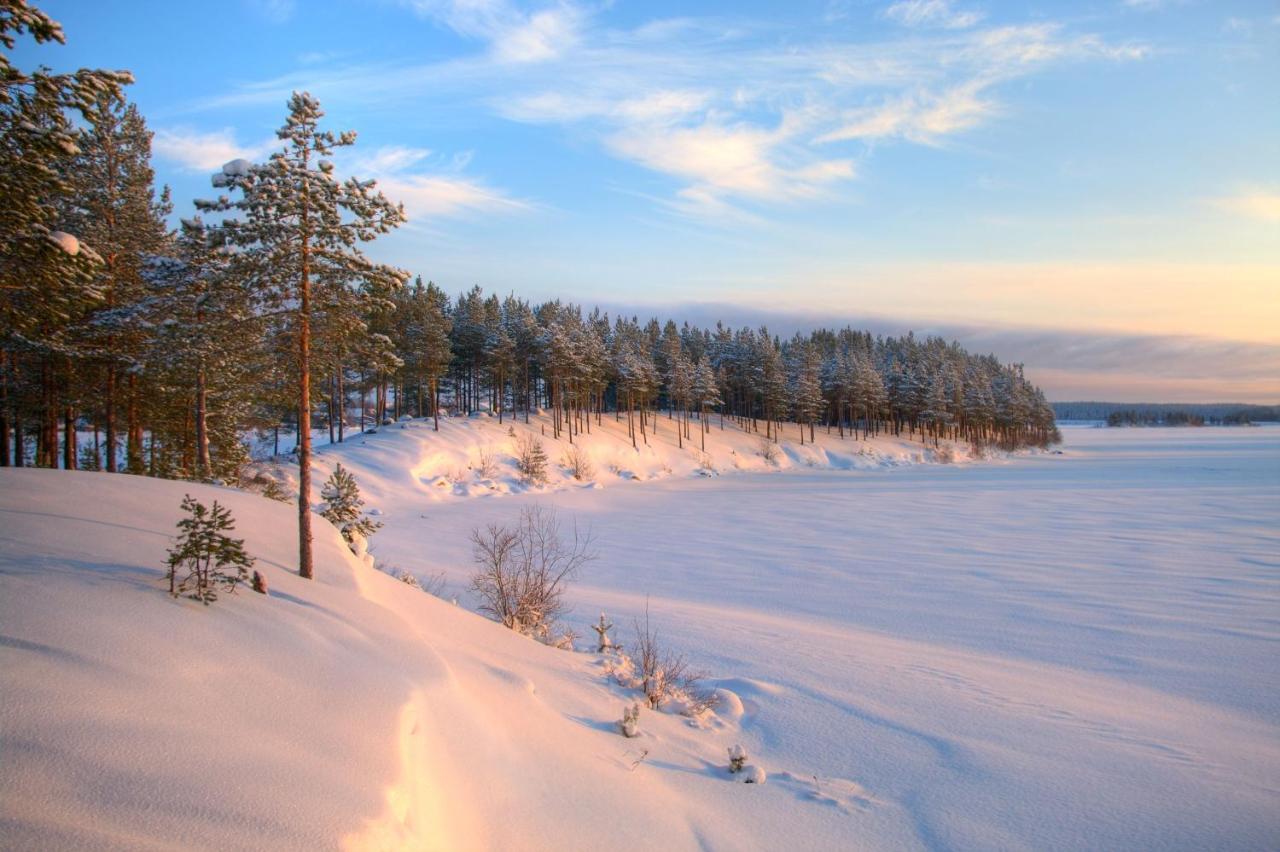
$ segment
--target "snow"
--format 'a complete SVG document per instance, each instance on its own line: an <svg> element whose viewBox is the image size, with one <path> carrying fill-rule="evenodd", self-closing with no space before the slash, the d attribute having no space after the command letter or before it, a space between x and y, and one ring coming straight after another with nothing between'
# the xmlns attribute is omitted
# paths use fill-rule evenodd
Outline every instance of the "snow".
<svg viewBox="0 0 1280 852"><path fill-rule="evenodd" d="M80 253L81 245L78 239L72 235L62 231L52 231L47 236L48 240L56 245L69 256L76 256Z"/></svg>
<svg viewBox="0 0 1280 852"><path fill-rule="evenodd" d="M242 158L237 158L226 163L222 166L221 173L226 176L245 176L249 174L252 167L252 162Z"/></svg>
<svg viewBox="0 0 1280 852"><path fill-rule="evenodd" d="M467 586L470 528L514 520L522 506L538 502L593 528L603 555L572 589L575 629L587 635L603 609L624 646L647 602L660 637L707 672L723 699L716 716L700 721L644 710L636 739L620 735L620 711L639 698L609 680L600 654L557 652L467 612L409 587L354 556L328 522L316 518L316 581L292 574L294 507L227 489L106 474L0 469L0 823L12 847L165 845L195 848L759 848L1275 848L1280 837L1280 563L1280 428L1169 430L1066 429L1065 452L936 465L920 445L894 439L796 446L794 426L776 465L756 454L754 438L731 429L709 436L708 451L722 476L702 477L696 451L678 451L665 418L652 451L637 452L607 427L586 443L597 466L594 489L556 469L547 488L524 489L512 474L496 418L396 424L318 452L319 480L341 459L385 525L369 542L379 563L447 577L453 594ZM207 608L162 594L163 556L185 492L230 505L272 596L242 591ZM743 787L727 769L728 748L740 744L766 784ZM499 472L477 491L474 466L482 445L499 449ZM563 445L546 438L547 454L557 463Z"/></svg>

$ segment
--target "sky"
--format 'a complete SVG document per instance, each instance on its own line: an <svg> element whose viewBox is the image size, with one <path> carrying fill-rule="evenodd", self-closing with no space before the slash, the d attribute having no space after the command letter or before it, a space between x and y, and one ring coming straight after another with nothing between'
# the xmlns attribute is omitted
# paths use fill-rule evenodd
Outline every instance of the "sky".
<svg viewBox="0 0 1280 852"><path fill-rule="evenodd" d="M1280 402L1280 1L1094 0L1010 3L958 0L516 2L512 0L223 0L217 3L47 1L39 5L64 25L68 45L17 48L18 66L130 68L137 78L129 93L150 123L157 178L173 188L176 215L190 215L194 198L210 196L209 175L230 158L264 159L275 147L291 90L307 90L321 100L330 129L358 131L358 143L336 159L340 171L371 179L406 207L410 223L369 252L456 292L473 286L534 299L555 298L639 314L787 328L848 323L888 333L938 333L1022 364L1052 399Z"/></svg>

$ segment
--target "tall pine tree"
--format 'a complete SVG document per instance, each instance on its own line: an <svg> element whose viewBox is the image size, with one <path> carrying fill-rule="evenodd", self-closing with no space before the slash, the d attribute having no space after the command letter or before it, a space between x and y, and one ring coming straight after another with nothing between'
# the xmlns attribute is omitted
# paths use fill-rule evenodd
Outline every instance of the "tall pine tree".
<svg viewBox="0 0 1280 852"><path fill-rule="evenodd" d="M289 102L289 116L277 135L284 143L284 150L273 154L265 164L255 165L239 160L228 163L213 184L242 192L238 202L227 198L197 203L202 209L237 213L220 224L227 241L242 248L240 259L244 273L269 309L285 314L291 321L296 347L299 486L299 574L307 579L313 576L311 521L311 327L314 312L312 288L316 279L358 281L391 291L405 283L408 273L367 260L359 245L397 228L404 220L403 209L374 190L374 181L338 180L329 157L336 148L354 144L355 132L336 134L318 128L323 113L317 100L307 93L294 93Z"/></svg>

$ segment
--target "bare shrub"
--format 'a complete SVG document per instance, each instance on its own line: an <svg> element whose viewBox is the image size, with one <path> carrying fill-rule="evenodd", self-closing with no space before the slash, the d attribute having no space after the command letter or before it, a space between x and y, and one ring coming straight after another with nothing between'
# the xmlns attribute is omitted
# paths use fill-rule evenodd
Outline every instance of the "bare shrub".
<svg viewBox="0 0 1280 852"><path fill-rule="evenodd" d="M540 440L529 436L518 436L515 444L517 467L521 477L527 484L545 484L547 480L547 456Z"/></svg>
<svg viewBox="0 0 1280 852"><path fill-rule="evenodd" d="M955 459L955 454L954 447L949 444L940 446L934 450L935 459L939 462L946 464L954 463Z"/></svg>
<svg viewBox="0 0 1280 852"><path fill-rule="evenodd" d="M563 535L555 512L535 506L524 508L516 525L509 527L493 524L472 531L473 558L478 568L470 587L480 600L478 609L513 630L547 640L557 619L567 612L564 596L568 584L576 578L582 567L597 558L592 533L580 533L575 523L570 534Z"/></svg>
<svg viewBox="0 0 1280 852"><path fill-rule="evenodd" d="M771 464L777 464L781 459L781 451L778 445L772 440L766 437L760 437L758 444L758 453L763 459Z"/></svg>
<svg viewBox="0 0 1280 852"><path fill-rule="evenodd" d="M486 446L479 448L477 462L474 468L477 478L484 479L492 479L496 477L498 472L498 465L496 456L491 447Z"/></svg>
<svg viewBox="0 0 1280 852"><path fill-rule="evenodd" d="M644 619L635 621L636 641L634 647L635 677L650 709L657 709L670 700L679 700L683 705L681 711L686 715L695 716L704 711L713 709L720 703L718 694L702 685L703 673L693 670L684 654L664 648L650 622L647 602Z"/></svg>
<svg viewBox="0 0 1280 852"><path fill-rule="evenodd" d="M571 445L565 449L562 458L562 465L569 470L575 480L582 481L591 479L595 474L594 466L589 455L584 448L579 445Z"/></svg>

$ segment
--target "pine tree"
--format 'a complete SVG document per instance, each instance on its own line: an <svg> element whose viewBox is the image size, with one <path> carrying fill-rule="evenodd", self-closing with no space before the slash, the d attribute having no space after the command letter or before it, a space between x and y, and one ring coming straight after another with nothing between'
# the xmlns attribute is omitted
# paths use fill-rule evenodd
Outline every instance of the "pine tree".
<svg viewBox="0 0 1280 852"><path fill-rule="evenodd" d="M449 300L447 295L432 282L427 285L425 320L422 348L422 361L430 392L435 431L439 431L440 380L446 374L453 359L450 337L452 326L449 316Z"/></svg>
<svg viewBox="0 0 1280 852"><path fill-rule="evenodd" d="M180 506L189 515L177 523L180 532L174 545L169 551L167 563L170 594L176 597L185 593L207 605L216 600L219 587L233 593L239 583L246 580L255 560L244 552L242 539L232 539L226 534L234 529L235 523L228 510L215 500L211 509L187 494ZM178 572L185 567L188 575L179 581Z"/></svg>
<svg viewBox="0 0 1280 852"><path fill-rule="evenodd" d="M353 544L357 536L366 540L382 525L361 514L361 508L364 504L354 477L339 463L322 487L321 496L326 505L320 514L338 528L347 544Z"/></svg>
<svg viewBox="0 0 1280 852"><path fill-rule="evenodd" d="M144 409L152 390L141 385L145 377L141 370L150 326L145 315L148 293L141 274L148 258L166 251L169 238L164 220L171 208L167 188L156 199L150 156L152 134L135 106L106 96L92 103L73 168L74 200L69 220L104 259L98 275L103 302L80 327L80 345L92 356L86 366L92 369L91 377L102 391L98 399L85 398L101 415L105 427L107 469L115 472L118 428L123 413L127 469L131 473L143 473Z"/></svg>
<svg viewBox="0 0 1280 852"><path fill-rule="evenodd" d="M704 355L698 361L694 369L692 393L694 401L699 409L701 440L700 449L705 452L706 434L710 427L707 418L709 408L722 406L723 402L720 393L720 384L707 359Z"/></svg>
<svg viewBox="0 0 1280 852"><path fill-rule="evenodd" d="M296 342L297 369L299 494L299 574L307 579L313 575L310 522L311 467L311 324L313 319L312 288L314 280L359 281L393 290L407 279L407 273L368 261L358 246L398 227L404 220L403 209L373 190L373 182L354 179L338 182L328 157L335 148L354 144L355 132L338 134L318 129L323 114L317 101L307 93L294 93L289 103L289 117L277 135L286 145L263 165L253 165L240 160L229 162L214 180L215 185L241 191L242 199L234 203L225 197L197 205L209 211L234 211L245 218L229 218L220 225L227 241L244 249L241 259L247 276L265 301L290 315Z"/></svg>
<svg viewBox="0 0 1280 852"><path fill-rule="evenodd" d="M15 465L24 463L23 426L37 413L39 463L56 465L57 374L74 352L66 333L76 319L102 299L102 290L93 276L103 259L67 220L68 202L73 191L71 161L79 152L79 134L68 115L74 111L87 120L92 106L102 100L120 100L122 87L133 81L129 73L82 69L70 74L54 74L43 68L27 73L13 66L8 55L19 36L27 35L37 43L66 42L60 24L21 0L0 1L0 142L0 310L0 465L10 464L10 428L15 438L12 453ZM29 384L23 374L36 376L37 394L24 393ZM74 448L69 442L66 457L74 467Z"/></svg>
<svg viewBox="0 0 1280 852"><path fill-rule="evenodd" d="M172 422L154 416L151 423L152 441L179 446L183 470L190 460L190 474L199 480L235 479L240 468L248 459L238 430L250 418L253 370L263 354L253 343L263 329L254 313L251 295L241 280L233 276L227 252L211 245L203 222L197 218L185 220L173 256L154 258L143 274L149 286L145 319L152 331L145 360L151 387L173 396Z"/></svg>

